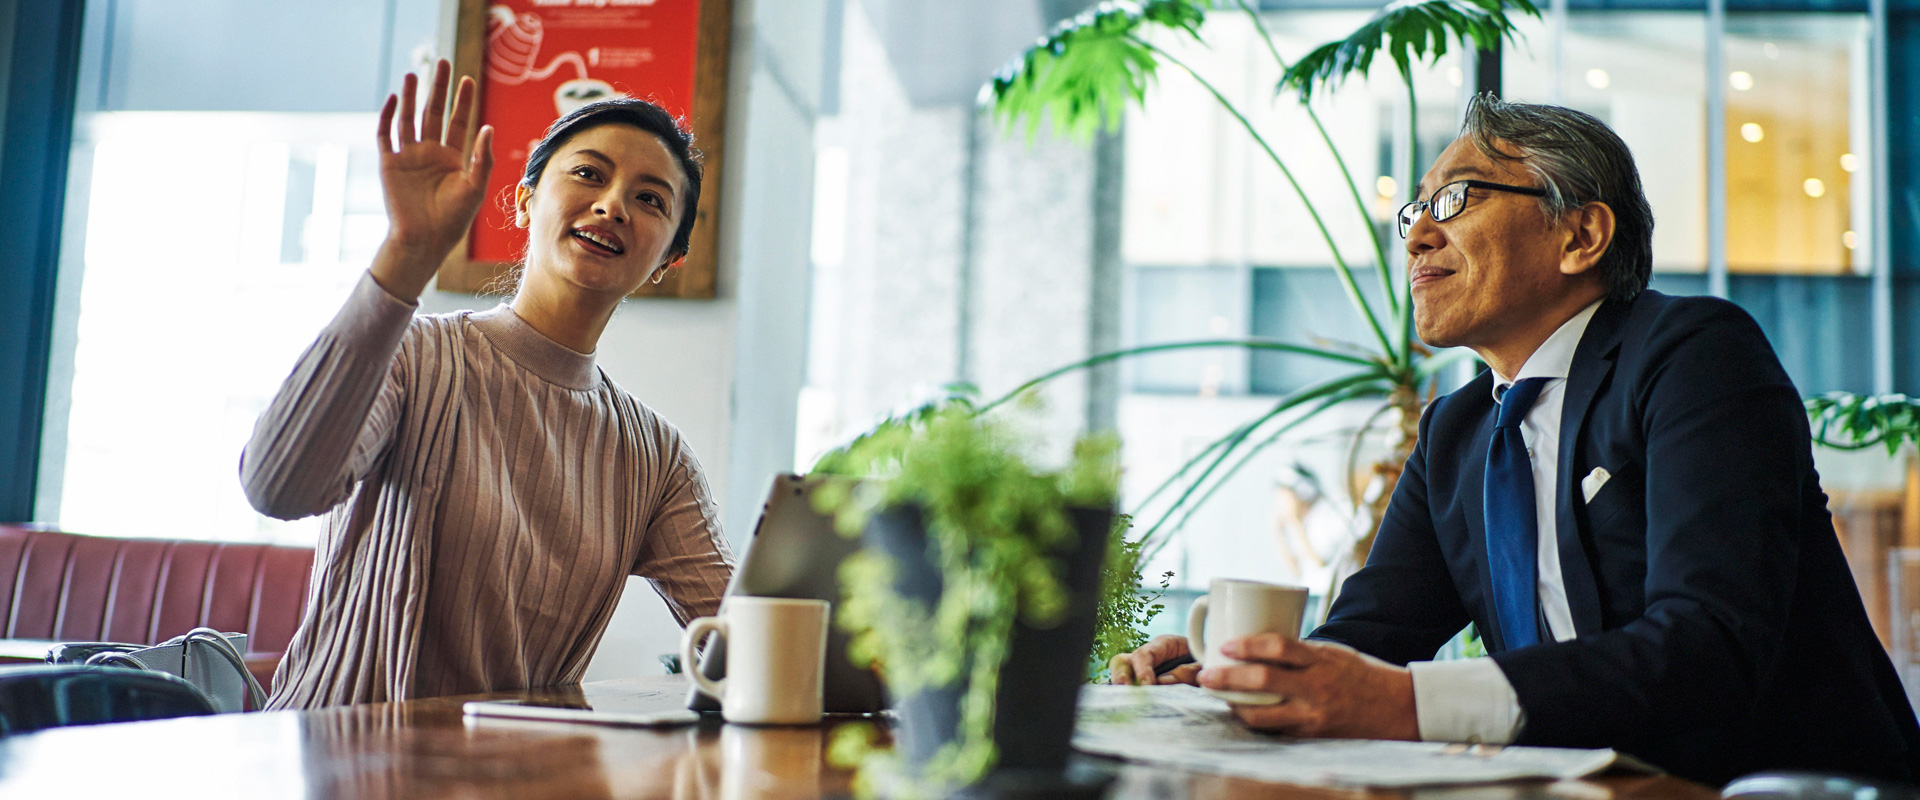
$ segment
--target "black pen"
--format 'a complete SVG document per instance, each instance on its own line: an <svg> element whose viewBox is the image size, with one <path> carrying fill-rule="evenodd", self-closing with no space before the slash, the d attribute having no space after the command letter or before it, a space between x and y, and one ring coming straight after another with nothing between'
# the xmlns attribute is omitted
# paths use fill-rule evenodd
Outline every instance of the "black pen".
<svg viewBox="0 0 1920 800"><path fill-rule="evenodd" d="M1165 675L1179 667L1189 664L1195 663L1195 660L1190 654L1178 656L1156 664L1155 669L1155 673L1156 677Z"/></svg>

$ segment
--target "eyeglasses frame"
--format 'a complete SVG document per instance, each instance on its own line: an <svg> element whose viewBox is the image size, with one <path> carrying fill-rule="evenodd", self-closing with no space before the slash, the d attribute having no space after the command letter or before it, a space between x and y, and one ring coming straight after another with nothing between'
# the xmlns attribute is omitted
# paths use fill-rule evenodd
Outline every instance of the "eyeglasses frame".
<svg viewBox="0 0 1920 800"><path fill-rule="evenodd" d="M1432 211L1435 199L1443 192L1454 186L1464 184L1470 189L1474 188L1507 192L1537 197L1548 196L1548 191L1538 188L1509 185L1474 179L1465 179L1447 183L1437 188L1426 201L1413 201L1402 206L1396 215L1396 225L1401 239L1408 238L1413 224L1417 224L1417 214L1424 212L1436 223L1444 222L1457 216L1465 210L1469 196L1463 192L1460 206L1444 219L1434 215ZM1415 219L1413 223L1406 222L1410 210L1417 206L1418 210L1413 212Z"/></svg>

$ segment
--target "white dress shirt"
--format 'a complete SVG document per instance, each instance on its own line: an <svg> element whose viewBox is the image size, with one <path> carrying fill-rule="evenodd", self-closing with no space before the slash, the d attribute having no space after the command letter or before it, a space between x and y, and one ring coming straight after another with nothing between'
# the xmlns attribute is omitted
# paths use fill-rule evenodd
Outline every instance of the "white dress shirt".
<svg viewBox="0 0 1920 800"><path fill-rule="evenodd" d="M1571 640L1575 635L1559 561L1556 515L1559 433L1566 381L1578 345L1600 303L1596 301L1567 321L1536 349L1512 378L1494 373L1494 399L1498 400L1504 388L1519 380L1540 377L1549 378L1520 427L1530 456L1536 500L1537 546L1537 598L1554 641ZM1440 662L1417 662L1409 665L1414 687L1420 736L1427 741L1511 743L1524 723L1524 712L1509 681L1490 657Z"/></svg>

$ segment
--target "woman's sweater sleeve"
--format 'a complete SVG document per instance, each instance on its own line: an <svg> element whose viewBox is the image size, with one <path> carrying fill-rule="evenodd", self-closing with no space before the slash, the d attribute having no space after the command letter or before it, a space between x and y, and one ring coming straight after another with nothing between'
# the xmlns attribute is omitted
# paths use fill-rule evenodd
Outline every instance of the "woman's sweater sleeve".
<svg viewBox="0 0 1920 800"><path fill-rule="evenodd" d="M259 420L241 457L240 476L247 499L261 514L280 519L295 519L323 513L345 499L385 447L393 431L402 398L402 374L406 367L400 349L416 306L390 295L368 275L363 275L342 308L300 358Z"/></svg>
<svg viewBox="0 0 1920 800"><path fill-rule="evenodd" d="M734 558L718 520L718 512L702 470L689 445L669 426L663 426L668 437L663 449L664 491L646 532L640 556L632 574L650 579L677 621L684 626L693 618L716 614L734 570Z"/></svg>

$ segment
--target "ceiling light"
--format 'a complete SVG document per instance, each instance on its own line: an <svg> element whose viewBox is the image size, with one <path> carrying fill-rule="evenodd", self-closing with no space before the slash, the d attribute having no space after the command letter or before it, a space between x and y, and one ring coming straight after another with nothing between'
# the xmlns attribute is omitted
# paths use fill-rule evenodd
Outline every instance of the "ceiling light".
<svg viewBox="0 0 1920 800"><path fill-rule="evenodd" d="M1851 153L1843 153L1839 159L1841 168L1845 171L1851 173L1856 171L1859 165L1857 157Z"/></svg>
<svg viewBox="0 0 1920 800"><path fill-rule="evenodd" d="M1589 86L1596 89L1606 89L1610 84L1610 76L1605 70L1598 68L1593 68L1586 71L1586 80Z"/></svg>
<svg viewBox="0 0 1920 800"><path fill-rule="evenodd" d="M1384 175L1377 178L1375 187L1378 195L1385 197L1394 197L1397 191L1397 182L1393 177Z"/></svg>
<svg viewBox="0 0 1920 800"><path fill-rule="evenodd" d="M1741 91L1747 91L1752 89L1754 85L1753 75L1745 71L1735 71L1729 74L1730 85L1736 90Z"/></svg>
<svg viewBox="0 0 1920 800"><path fill-rule="evenodd" d="M1764 132L1761 126L1756 123L1745 123L1740 128L1740 134L1743 139L1750 143L1757 143L1763 140L1764 136Z"/></svg>
<svg viewBox="0 0 1920 800"><path fill-rule="evenodd" d="M1849 230L1842 233L1842 242L1844 247L1849 250L1857 249L1857 237L1854 231Z"/></svg>
<svg viewBox="0 0 1920 800"><path fill-rule="evenodd" d="M1826 191L1823 181L1817 178L1808 178L1803 183L1803 190L1809 197L1816 198L1822 197Z"/></svg>

